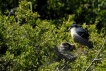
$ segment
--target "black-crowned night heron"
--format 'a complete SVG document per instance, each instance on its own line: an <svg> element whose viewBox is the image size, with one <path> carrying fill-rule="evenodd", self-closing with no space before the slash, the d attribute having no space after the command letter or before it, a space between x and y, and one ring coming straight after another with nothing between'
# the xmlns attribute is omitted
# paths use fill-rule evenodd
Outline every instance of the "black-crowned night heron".
<svg viewBox="0 0 106 71"><path fill-rule="evenodd" d="M67 61L72 61L76 59L76 57L71 53L69 53L75 49L75 45L73 44L71 44L67 42L64 42L60 44L57 48L55 52L57 54L58 58L58 60L65 59Z"/></svg>
<svg viewBox="0 0 106 71"><path fill-rule="evenodd" d="M82 50L82 45L87 46L90 48L93 48L92 42L90 41L89 40L89 35L87 31L80 26L76 24L73 24L70 28L71 35L73 39L75 42L80 44L80 50Z"/></svg>

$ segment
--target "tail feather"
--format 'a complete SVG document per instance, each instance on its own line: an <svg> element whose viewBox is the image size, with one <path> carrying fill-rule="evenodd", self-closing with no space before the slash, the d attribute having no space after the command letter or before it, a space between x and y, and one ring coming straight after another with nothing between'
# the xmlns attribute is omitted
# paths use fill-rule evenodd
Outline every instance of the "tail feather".
<svg viewBox="0 0 106 71"><path fill-rule="evenodd" d="M91 41L87 41L89 42L88 46L90 49L94 48L93 43Z"/></svg>

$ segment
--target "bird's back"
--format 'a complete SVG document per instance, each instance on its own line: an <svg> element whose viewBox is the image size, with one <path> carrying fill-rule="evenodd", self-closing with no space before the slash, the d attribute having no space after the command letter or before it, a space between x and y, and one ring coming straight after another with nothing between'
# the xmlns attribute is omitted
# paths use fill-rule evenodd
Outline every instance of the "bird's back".
<svg viewBox="0 0 106 71"><path fill-rule="evenodd" d="M84 38L78 35L79 34L74 34L74 38L73 38L76 43L80 43L80 44L90 47L88 48L93 48L92 42L90 41L89 40L89 39Z"/></svg>
<svg viewBox="0 0 106 71"><path fill-rule="evenodd" d="M87 31L85 29L78 27L80 28L76 28L76 33L80 36L86 39L89 39L89 35Z"/></svg>

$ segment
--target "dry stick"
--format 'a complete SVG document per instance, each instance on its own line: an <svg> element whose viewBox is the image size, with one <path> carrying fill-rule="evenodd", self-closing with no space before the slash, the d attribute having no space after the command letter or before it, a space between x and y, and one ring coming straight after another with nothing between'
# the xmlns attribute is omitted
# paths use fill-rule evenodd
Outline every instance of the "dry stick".
<svg viewBox="0 0 106 71"><path fill-rule="evenodd" d="M93 63L100 53L106 41L106 39L104 39L104 43L100 49L95 57L92 61L90 65L87 67L85 71L87 71Z"/></svg>

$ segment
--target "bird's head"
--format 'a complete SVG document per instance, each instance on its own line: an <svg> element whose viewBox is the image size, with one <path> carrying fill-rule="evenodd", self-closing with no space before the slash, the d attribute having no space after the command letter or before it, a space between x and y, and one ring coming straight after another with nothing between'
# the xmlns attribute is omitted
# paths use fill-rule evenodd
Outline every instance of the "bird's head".
<svg viewBox="0 0 106 71"><path fill-rule="evenodd" d="M63 42L58 48L59 50L64 52L67 51L73 51L75 49L75 45L74 44L70 44L67 42Z"/></svg>
<svg viewBox="0 0 106 71"><path fill-rule="evenodd" d="M72 28L76 28L81 27L83 26L76 24L73 23L69 28L70 29L65 30L65 32L69 32Z"/></svg>
<svg viewBox="0 0 106 71"><path fill-rule="evenodd" d="M72 24L66 31L67 32L69 32L72 28L76 28L80 26L76 24Z"/></svg>
<svg viewBox="0 0 106 71"><path fill-rule="evenodd" d="M81 27L81 26L77 24L73 24L70 26L70 30L72 28L76 28Z"/></svg>

